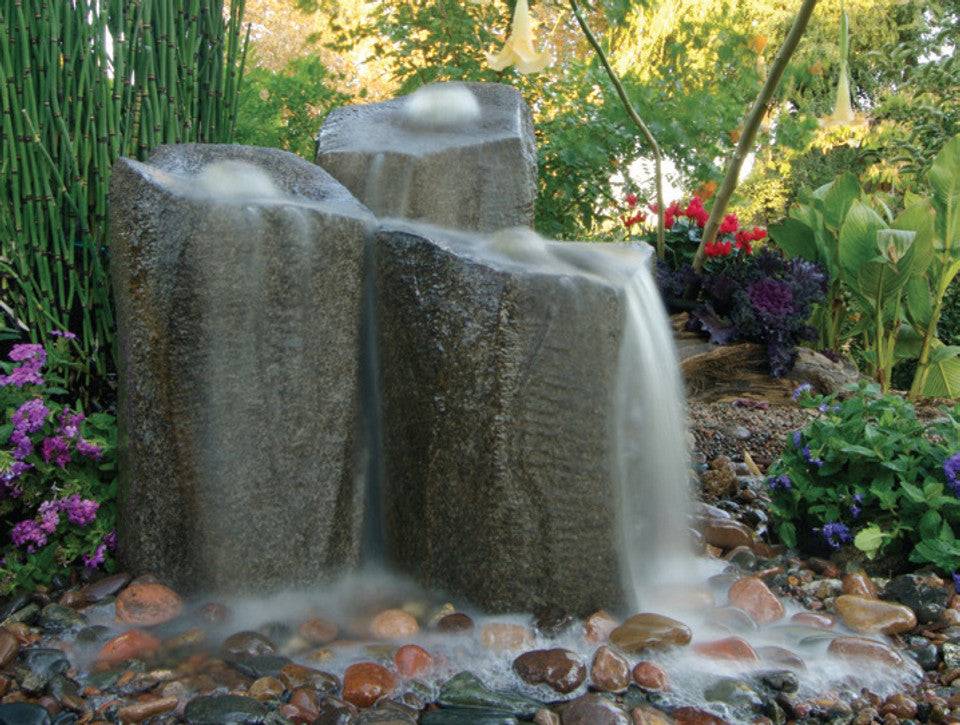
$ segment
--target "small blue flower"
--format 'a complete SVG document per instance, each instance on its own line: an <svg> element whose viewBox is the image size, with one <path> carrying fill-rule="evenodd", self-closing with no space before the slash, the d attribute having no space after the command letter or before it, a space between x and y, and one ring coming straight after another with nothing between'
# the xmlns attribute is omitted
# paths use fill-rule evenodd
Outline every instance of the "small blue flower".
<svg viewBox="0 0 960 725"><path fill-rule="evenodd" d="M802 394L806 391L810 391L814 388L809 382L805 382L792 391L794 392L792 394L794 402L798 401Z"/></svg>
<svg viewBox="0 0 960 725"><path fill-rule="evenodd" d="M801 446L802 438L802 434L800 430L794 431L792 435L793 441L795 448L799 449Z"/></svg>
<svg viewBox="0 0 960 725"><path fill-rule="evenodd" d="M809 445L804 445L801 450L801 454L804 459L809 463L813 464L819 467L823 465L822 459L818 457L813 457L810 450Z"/></svg>
<svg viewBox="0 0 960 725"><path fill-rule="evenodd" d="M768 479L768 488L771 490L786 490L792 487L790 479L785 473L776 477L772 477Z"/></svg>
<svg viewBox="0 0 960 725"><path fill-rule="evenodd" d="M956 592L960 594L960 573L953 571L952 576Z"/></svg>
<svg viewBox="0 0 960 725"><path fill-rule="evenodd" d="M863 500L863 495L860 493L857 493L853 494L853 499L856 504L862 504Z"/></svg>
<svg viewBox="0 0 960 725"><path fill-rule="evenodd" d="M849 509L853 518L856 519L858 518L862 510L859 506L853 505Z"/></svg>
<svg viewBox="0 0 960 725"><path fill-rule="evenodd" d="M960 452L953 454L947 458L942 467L948 484L957 496L960 496L960 482L958 482L957 477L960 472Z"/></svg>
<svg viewBox="0 0 960 725"><path fill-rule="evenodd" d="M849 542L851 539L849 527L841 522L831 522L824 525L821 531L821 535L826 542L831 548L836 549L841 548L842 544Z"/></svg>

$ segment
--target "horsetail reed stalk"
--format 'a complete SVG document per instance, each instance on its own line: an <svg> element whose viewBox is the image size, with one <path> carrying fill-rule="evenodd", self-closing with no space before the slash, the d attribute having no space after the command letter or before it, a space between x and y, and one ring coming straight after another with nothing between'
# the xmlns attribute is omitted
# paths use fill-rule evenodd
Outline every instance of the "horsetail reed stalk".
<svg viewBox="0 0 960 725"><path fill-rule="evenodd" d="M116 361L113 308L108 276L107 193L111 165L122 155L142 159L162 143L232 142L237 99L249 33L243 35L241 21L245 0L229 0L229 13L224 14L224 0L0 0L0 107L0 338L28 337L37 342L58 328L77 333L85 366L75 382L88 400L92 390L105 382Z"/></svg>

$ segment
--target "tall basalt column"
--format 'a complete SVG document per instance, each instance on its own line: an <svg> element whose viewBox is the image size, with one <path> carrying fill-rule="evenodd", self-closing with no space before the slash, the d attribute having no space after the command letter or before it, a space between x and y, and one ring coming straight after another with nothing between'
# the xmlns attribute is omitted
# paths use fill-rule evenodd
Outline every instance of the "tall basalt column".
<svg viewBox="0 0 960 725"><path fill-rule="evenodd" d="M318 167L285 152L233 146L183 145L159 148L145 164L123 159L114 168L111 181L111 265L117 302L120 355L120 555L123 566L135 572L151 572L185 590L252 591L313 584L358 561L362 526L364 460L359 436L365 242L375 220L344 188Z"/></svg>
<svg viewBox="0 0 960 725"><path fill-rule="evenodd" d="M374 242L373 259L379 353L387 548L399 568L426 584L463 597L489 611L529 611L552 603L583 614L623 602L618 565L617 493L613 484L613 390L624 315L620 291L600 278L556 263L524 265L472 247L450 231L408 227L380 230Z"/></svg>
<svg viewBox="0 0 960 725"><path fill-rule="evenodd" d="M532 226L537 185L537 157L531 113L519 92L510 85L482 83L439 83L424 88L409 96L375 103L337 108L328 115L319 133L316 160L380 218L392 217L475 231L489 231L516 226Z"/></svg>

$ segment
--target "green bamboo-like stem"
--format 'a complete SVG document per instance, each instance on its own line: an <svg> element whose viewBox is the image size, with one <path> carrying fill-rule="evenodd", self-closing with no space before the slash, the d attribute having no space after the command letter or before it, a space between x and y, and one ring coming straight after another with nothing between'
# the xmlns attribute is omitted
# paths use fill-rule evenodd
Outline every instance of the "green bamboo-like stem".
<svg viewBox="0 0 960 725"><path fill-rule="evenodd" d="M87 371L84 386L108 373L115 355L113 308L108 278L107 193L110 166L122 155L143 158L159 143L187 140L225 141L217 126L232 131L232 115L246 43L241 38L242 1L231 0L231 23L224 22L223 0L85 0L26 3L21 0L0 0L0 171L0 286L5 300L0 312L0 339L25 326L31 339L41 340L58 327L82 334L79 344ZM112 58L107 52L107 34L113 39Z"/></svg>
<svg viewBox="0 0 960 725"><path fill-rule="evenodd" d="M626 93L620 78L611 65L603 49L582 15L577 0L569 0L569 4L580 27L589 42L597 54L608 76L616 89L619 98L632 121L638 128L652 151L654 158L655 187L657 199L657 257L663 259L665 255L665 230L664 226L665 210L662 186L662 157L658 143L636 110Z"/></svg>
<svg viewBox="0 0 960 725"><path fill-rule="evenodd" d="M714 242L731 197L738 184L740 171L753 146L763 118L767 113L775 91L789 62L804 32L818 0L803 0L796 17L771 67L766 80L745 121L743 130L734 153L729 162L722 182L714 198L714 203L693 261L693 266L696 271L701 271L706 259L705 251L706 245Z"/></svg>

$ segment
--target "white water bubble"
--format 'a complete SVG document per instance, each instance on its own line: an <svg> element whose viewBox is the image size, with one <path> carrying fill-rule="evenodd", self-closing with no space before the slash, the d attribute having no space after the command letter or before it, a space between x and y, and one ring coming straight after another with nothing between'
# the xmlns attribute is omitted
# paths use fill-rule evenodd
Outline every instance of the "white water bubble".
<svg viewBox="0 0 960 725"><path fill-rule="evenodd" d="M421 131L448 131L461 130L477 122L481 115L480 105L473 93L466 87L455 84L423 86L406 98L403 108L403 118L406 125L413 129Z"/></svg>
<svg viewBox="0 0 960 725"><path fill-rule="evenodd" d="M207 164L193 181L193 189L194 193L221 201L240 202L280 198L282 194L269 173L257 165L238 160L228 159Z"/></svg>

